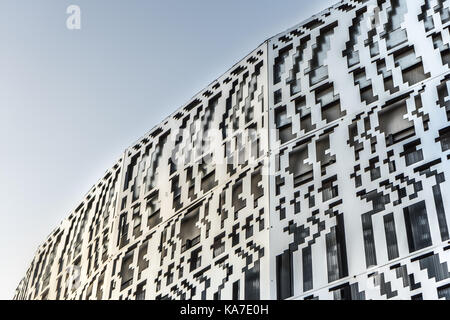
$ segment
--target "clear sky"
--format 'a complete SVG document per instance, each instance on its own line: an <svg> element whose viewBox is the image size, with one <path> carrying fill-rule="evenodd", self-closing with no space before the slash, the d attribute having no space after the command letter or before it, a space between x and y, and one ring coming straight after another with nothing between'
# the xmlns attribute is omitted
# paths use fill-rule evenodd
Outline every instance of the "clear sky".
<svg viewBox="0 0 450 320"><path fill-rule="evenodd" d="M78 204L87 192L128 146L228 69L266 39L288 28L333 4L336 0L143 0L0 0L0 7L0 295L0 299L11 299L18 283L25 273L38 246L47 236ZM81 30L67 30L66 25L66 9L71 3L81 7Z"/></svg>

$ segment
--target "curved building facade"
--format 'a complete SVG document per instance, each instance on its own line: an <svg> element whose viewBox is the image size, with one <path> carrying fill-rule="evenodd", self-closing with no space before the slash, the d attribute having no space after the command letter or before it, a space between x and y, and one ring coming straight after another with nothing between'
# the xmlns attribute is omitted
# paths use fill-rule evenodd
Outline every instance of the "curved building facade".
<svg viewBox="0 0 450 320"><path fill-rule="evenodd" d="M113 166L39 248L25 276L16 290L15 299L450 299L449 249L450 191L450 44L450 0L349 0L342 1L292 28L269 39L126 150Z"/></svg>

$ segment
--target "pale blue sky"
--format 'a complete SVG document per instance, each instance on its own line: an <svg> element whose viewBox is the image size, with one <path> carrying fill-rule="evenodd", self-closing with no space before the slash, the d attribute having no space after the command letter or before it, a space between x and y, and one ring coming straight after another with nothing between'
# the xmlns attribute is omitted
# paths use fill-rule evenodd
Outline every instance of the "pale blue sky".
<svg viewBox="0 0 450 320"><path fill-rule="evenodd" d="M38 246L71 210L75 208L84 195L130 144L158 123L265 40L333 4L336 0L177 0L1 0L0 5L0 235L0 299L11 299L18 283L25 273ZM75 31L66 29L66 8L71 4L79 4L82 14L82 30Z"/></svg>

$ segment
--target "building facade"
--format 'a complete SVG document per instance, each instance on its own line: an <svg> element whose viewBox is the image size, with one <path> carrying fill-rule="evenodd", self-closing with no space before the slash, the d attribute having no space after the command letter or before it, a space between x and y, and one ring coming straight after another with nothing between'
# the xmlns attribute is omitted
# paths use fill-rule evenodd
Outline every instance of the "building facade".
<svg viewBox="0 0 450 320"><path fill-rule="evenodd" d="M16 290L16 299L450 299L449 248L450 194L450 71L450 0L349 0L342 1L292 28L269 39L125 151L115 164L39 248L24 278Z"/></svg>

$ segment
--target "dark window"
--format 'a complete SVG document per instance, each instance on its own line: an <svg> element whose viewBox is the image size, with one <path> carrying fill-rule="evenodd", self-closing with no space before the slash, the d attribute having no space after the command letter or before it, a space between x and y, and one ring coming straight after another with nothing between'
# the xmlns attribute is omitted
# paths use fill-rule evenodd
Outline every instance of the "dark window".
<svg viewBox="0 0 450 320"><path fill-rule="evenodd" d="M146 282L142 283L137 286L136 295L136 300L145 300L145 283Z"/></svg>
<svg viewBox="0 0 450 320"><path fill-rule="evenodd" d="M122 198L121 206L121 210L125 209L127 201L127 197L126 196Z"/></svg>
<svg viewBox="0 0 450 320"><path fill-rule="evenodd" d="M416 56L415 52L414 47L408 47L410 48L401 49L394 54L395 65L401 67L403 77L403 81L409 83L409 85L413 85L426 79L430 77L429 73L425 74L421 58Z"/></svg>
<svg viewBox="0 0 450 320"><path fill-rule="evenodd" d="M437 288L437 291L439 299L444 298L446 299L444 300L450 300L450 284L447 284L447 285Z"/></svg>
<svg viewBox="0 0 450 320"><path fill-rule="evenodd" d="M232 240L232 244L233 248L234 246L239 244L239 235L238 231L239 227L239 224L238 224L234 226L233 227Z"/></svg>
<svg viewBox="0 0 450 320"><path fill-rule="evenodd" d="M250 269L245 272L245 300L259 300L260 298L260 271L259 262L255 262L254 267Z"/></svg>
<svg viewBox="0 0 450 320"><path fill-rule="evenodd" d="M274 92L274 104L277 104L281 102L282 98L282 90L280 89Z"/></svg>
<svg viewBox="0 0 450 320"><path fill-rule="evenodd" d="M450 274L446 263L441 263L440 259L438 254L433 254L422 258L419 260L420 270L427 270L428 278L430 279L435 278L436 282L438 282L450 278Z"/></svg>
<svg viewBox="0 0 450 320"><path fill-rule="evenodd" d="M148 242L146 242L140 247L138 257L138 268L139 272L141 272L147 268L149 264L149 262L145 257L146 253L147 255L148 247Z"/></svg>
<svg viewBox="0 0 450 320"><path fill-rule="evenodd" d="M388 259L391 260L399 257L396 234L394 217L393 213L389 213L391 214L388 214L383 217L386 240L387 249L388 255Z"/></svg>
<svg viewBox="0 0 450 320"><path fill-rule="evenodd" d="M122 290L130 285L132 281L133 277L133 272L134 270L130 267L132 263L133 259L133 252L130 252L126 254L122 260L121 272L120 275L122 280L121 285L121 290Z"/></svg>
<svg viewBox="0 0 450 320"><path fill-rule="evenodd" d="M333 181L328 181L324 183L322 187L322 198L323 202L327 201L338 196L338 186L336 185L333 186Z"/></svg>
<svg viewBox="0 0 450 320"><path fill-rule="evenodd" d="M148 200L146 206L147 213L148 219L147 226L148 224L149 229L151 229L161 222L160 215L160 211L158 201L158 196L154 196Z"/></svg>
<svg viewBox="0 0 450 320"><path fill-rule="evenodd" d="M425 201L422 201L408 207L404 208L404 216L406 229L407 233L408 243L410 253L432 245L431 236L428 221L426 209Z"/></svg>
<svg viewBox="0 0 450 320"><path fill-rule="evenodd" d="M302 250L302 254L303 276L303 291L305 292L309 290L313 289L313 280L312 259L312 253L310 245Z"/></svg>
<svg viewBox="0 0 450 320"><path fill-rule="evenodd" d="M295 101L295 108L296 112L300 117L300 126L301 130L305 130L305 132L308 132L315 129L316 125L312 123L311 108L310 106L307 106L305 97L303 96L298 98Z"/></svg>
<svg viewBox="0 0 450 320"><path fill-rule="evenodd" d="M418 294L411 296L411 300L423 300L423 297L421 293L419 294Z"/></svg>
<svg viewBox="0 0 450 320"><path fill-rule="evenodd" d="M435 205L438 218L438 224L440 229L441 241L445 241L449 239L448 225L447 224L445 211L443 202L442 197L440 186L438 183L437 185L436 185L432 187ZM442 175L442 180L443 178L443 173Z"/></svg>
<svg viewBox="0 0 450 320"><path fill-rule="evenodd" d="M239 197L242 194L243 190L242 180L238 180L233 186L232 191L232 205L234 208L234 212L236 213L240 210L244 208L246 205L246 200Z"/></svg>
<svg viewBox="0 0 450 320"><path fill-rule="evenodd" d="M278 137L282 144L283 143L284 143L296 137L297 136L292 133L292 128L291 119L287 117L287 111L286 106L282 106L275 109L275 120L276 126L278 130Z"/></svg>
<svg viewBox="0 0 450 320"><path fill-rule="evenodd" d="M240 283L238 279L237 281L233 283L232 294L232 300L240 300Z"/></svg>
<svg viewBox="0 0 450 320"><path fill-rule="evenodd" d="M181 198L181 188L179 184L179 176L175 176L172 180L171 192L173 193L173 208L176 210L180 209L182 207Z"/></svg>
<svg viewBox="0 0 450 320"><path fill-rule="evenodd" d="M278 57L275 58L273 69L274 74L274 78L273 80L275 85L281 81L281 75L286 72L285 71L285 59L289 56L289 52L292 48L292 44L286 47L279 50Z"/></svg>
<svg viewBox="0 0 450 320"><path fill-rule="evenodd" d="M222 233L224 234L218 236L214 239L213 248L213 256L214 258L225 252L225 243L223 240L225 233Z"/></svg>
<svg viewBox="0 0 450 320"><path fill-rule="evenodd" d="M138 237L142 234L141 229L142 216L141 216L140 212L140 208L141 207L137 206L133 208L132 218L133 220L133 233L134 237Z"/></svg>
<svg viewBox="0 0 450 320"><path fill-rule="evenodd" d="M348 276L348 270L346 249L345 236L344 222L342 214L336 215L336 226L332 227L330 232L326 236L327 263L328 277L328 281L331 282L342 278Z"/></svg>
<svg viewBox="0 0 450 320"><path fill-rule="evenodd" d="M201 266L201 257L200 255L201 249L197 249L191 253L190 264L190 273Z"/></svg>
<svg viewBox="0 0 450 320"><path fill-rule="evenodd" d="M251 238L249 237L253 236L253 226L252 221L253 217L251 216L246 219L246 225L244 226L245 230L246 239Z"/></svg>
<svg viewBox="0 0 450 320"><path fill-rule="evenodd" d="M312 180L313 178L313 166L304 162L308 157L308 145L304 144L292 150L289 154L289 171L294 177L294 186L296 187Z"/></svg>
<svg viewBox="0 0 450 320"><path fill-rule="evenodd" d="M277 296L279 300L285 299L291 297L293 294L292 263L292 253L288 250L282 254L277 256L276 259L277 286Z"/></svg>
<svg viewBox="0 0 450 320"><path fill-rule="evenodd" d="M340 103L339 94L335 94L333 84L327 85L322 87L315 90L316 103L321 105L321 109L322 119L327 121L327 123L334 121L346 114L341 112L341 108Z"/></svg>
<svg viewBox="0 0 450 320"><path fill-rule="evenodd" d="M444 152L450 149L450 127L448 127L441 130L439 130L439 137L440 138L436 139L436 142L440 141L442 151Z"/></svg>
<svg viewBox="0 0 450 320"><path fill-rule="evenodd" d="M120 247L120 248L127 244L128 243L127 238L128 229L127 218L127 213L125 213L120 216L119 225L119 234L118 243Z"/></svg>
<svg viewBox="0 0 450 320"><path fill-rule="evenodd" d="M404 152L406 165L408 166L423 160L423 153L421 149L417 150L417 146L420 145L420 139L417 140L411 143L406 144L404 147Z"/></svg>
<svg viewBox="0 0 450 320"><path fill-rule="evenodd" d="M185 215L181 222L180 232L180 236L182 240L182 252L189 249L199 243L200 239L200 228L197 227L196 224L199 218L199 208L195 208Z"/></svg>
<svg viewBox="0 0 450 320"><path fill-rule="evenodd" d="M217 183L215 180L215 170L208 167L207 169L206 165L203 165L200 167L202 172L201 189L204 193L206 193L217 185Z"/></svg>
<svg viewBox="0 0 450 320"><path fill-rule="evenodd" d="M414 122L404 118L407 113L407 108L406 101L402 100L382 109L378 114L380 131L385 134L386 140L388 146L396 143L412 136L415 135Z"/></svg>
<svg viewBox="0 0 450 320"><path fill-rule="evenodd" d="M325 172L324 170L326 166L333 164L335 161L335 155L331 155L330 151L330 142L329 135L325 135L316 141L316 157L317 161L321 163L322 174L326 173Z"/></svg>
<svg viewBox="0 0 450 320"><path fill-rule="evenodd" d="M351 288L348 282L344 284L339 286L331 289L329 290L333 292L333 296L334 300L352 300L351 289Z"/></svg>
<svg viewBox="0 0 450 320"><path fill-rule="evenodd" d="M375 244L374 237L372 221L372 213L366 213L361 216L362 220L363 235L364 239L365 256L366 262L366 266L369 267L377 264Z"/></svg>
<svg viewBox="0 0 450 320"><path fill-rule="evenodd" d="M167 280L166 285L169 285L173 283L174 279L174 274L172 270L173 268L173 264L168 267L168 271L166 275L167 276Z"/></svg>

